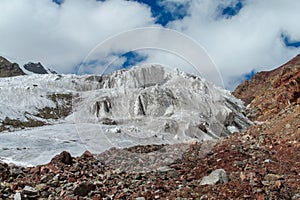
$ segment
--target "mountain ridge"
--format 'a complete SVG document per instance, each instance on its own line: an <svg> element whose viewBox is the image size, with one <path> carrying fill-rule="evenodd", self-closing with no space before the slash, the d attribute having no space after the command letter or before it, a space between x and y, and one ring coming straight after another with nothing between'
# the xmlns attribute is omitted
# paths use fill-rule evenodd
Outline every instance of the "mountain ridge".
<svg viewBox="0 0 300 200"><path fill-rule="evenodd" d="M1 56L0 57L0 78L4 78L18 76L32 74L58 74L55 70L48 68L50 67L45 67L39 62L35 63L33 62L29 62L23 66L19 66L19 64L10 62L9 60Z"/></svg>

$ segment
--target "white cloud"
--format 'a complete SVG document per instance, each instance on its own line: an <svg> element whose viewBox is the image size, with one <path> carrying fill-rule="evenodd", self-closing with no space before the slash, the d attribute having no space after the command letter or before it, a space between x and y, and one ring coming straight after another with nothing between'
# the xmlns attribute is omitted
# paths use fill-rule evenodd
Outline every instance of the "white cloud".
<svg viewBox="0 0 300 200"><path fill-rule="evenodd" d="M61 72L70 72L73 66L81 62L91 49L109 36L132 28L148 26L153 24L153 20L150 9L144 5L134 2L119 0L112 0L104 2L97 2L94 0L65 0L61 7L50 0L0 0L0 6L1 10L0 15L0 54L20 63L24 63L30 61L41 61L44 65L52 66L57 70Z"/></svg>
<svg viewBox="0 0 300 200"><path fill-rule="evenodd" d="M245 5L240 11L239 14L229 19L218 19L218 5L223 1L213 0L203 0L201 1L191 1L190 11L190 15L183 19L169 24L169 27L182 31L195 39L204 46L219 68L227 87L232 88L239 82L233 82L235 78L254 69L258 71L263 70L267 70L276 67L290 59L299 52L299 48L286 48L280 37L283 31L288 33L294 39L300 40L300 28L298 20L300 17L299 6L300 8L300 1L295 0L281 1L283 0L264 1L256 0L244 1ZM231 2L227 1L227 5L237 1L232 0Z"/></svg>

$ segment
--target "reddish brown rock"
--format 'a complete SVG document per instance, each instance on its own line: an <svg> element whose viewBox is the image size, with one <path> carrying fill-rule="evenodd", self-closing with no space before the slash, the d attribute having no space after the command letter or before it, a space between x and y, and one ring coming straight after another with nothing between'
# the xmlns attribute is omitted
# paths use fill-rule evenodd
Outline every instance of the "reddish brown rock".
<svg viewBox="0 0 300 200"><path fill-rule="evenodd" d="M278 68L271 71L265 72L260 72L253 76L250 81L246 81L237 87L233 93L234 96L243 100L246 104L250 104L251 112L253 113L248 116L253 120L263 121L269 118L278 113L283 109L292 104L297 104L300 97L300 54L287 63Z"/></svg>
<svg viewBox="0 0 300 200"><path fill-rule="evenodd" d="M86 151L81 155L84 157L92 157L93 155L90 151Z"/></svg>
<svg viewBox="0 0 300 200"><path fill-rule="evenodd" d="M72 159L73 159L70 153L65 151L63 151L63 152L56 156L51 160L51 163L61 163L69 165L73 164L72 163Z"/></svg>
<svg viewBox="0 0 300 200"><path fill-rule="evenodd" d="M77 186L76 186L74 190L74 194L80 196L85 196L91 191L96 189L96 186L95 185L91 183L87 183L83 182L84 183L81 183Z"/></svg>

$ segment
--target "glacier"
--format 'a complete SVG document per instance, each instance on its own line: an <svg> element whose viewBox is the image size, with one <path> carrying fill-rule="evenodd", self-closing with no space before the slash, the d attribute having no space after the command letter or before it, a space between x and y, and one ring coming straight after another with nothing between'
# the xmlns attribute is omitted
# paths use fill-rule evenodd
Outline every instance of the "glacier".
<svg viewBox="0 0 300 200"><path fill-rule="evenodd" d="M8 162L12 162L22 165L35 165L47 163L56 154L66 150L75 155L79 155L86 150L96 153L100 153L112 147L122 148L136 145L159 144L172 144L196 141L216 140L235 132L242 131L252 124L243 114L244 107L242 102L231 95L229 91L220 88L200 77L171 69L156 64L152 65L136 66L130 69L116 71L104 76L92 75L61 75L57 74L35 75L36 74L0 79L0 123L3 123L6 118L24 121L31 119L38 120L45 122L46 126L31 128L21 127L23 129L8 127L8 131L0 132L0 159ZM58 105L48 96L52 94L72 94L72 112L66 117L58 119L44 118L38 115L41 109L48 107L52 108Z"/></svg>

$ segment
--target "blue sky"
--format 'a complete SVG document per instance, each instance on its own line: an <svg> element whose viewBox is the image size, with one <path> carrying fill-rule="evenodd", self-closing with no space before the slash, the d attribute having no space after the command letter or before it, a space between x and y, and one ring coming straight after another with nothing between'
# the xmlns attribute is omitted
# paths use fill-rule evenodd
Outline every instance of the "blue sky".
<svg viewBox="0 0 300 200"><path fill-rule="evenodd" d="M188 11L189 3L187 0L185 3L171 2L170 3L175 10L171 10L167 8L168 7L161 2L163 1L143 0L136 0L137 2L142 3L148 5L151 9L152 16L156 18L155 22L164 26L165 26L170 22L175 20L179 20L184 18L184 17L188 15Z"/></svg>
<svg viewBox="0 0 300 200"><path fill-rule="evenodd" d="M131 52L128 52L120 56L127 58L125 59L127 60L123 63L123 67L126 68L133 66L146 60L148 56L137 53L139 52L135 52L129 51Z"/></svg>
<svg viewBox="0 0 300 200"><path fill-rule="evenodd" d="M187 12L189 4L187 0L186 3L181 3L185 1L183 1L180 3L175 2L171 2L172 6L177 10L170 10L161 2L163 1L149 0L132 0L130 1L135 1L146 5L150 7L152 15L155 19L155 23L160 24L164 26L168 24L171 21L181 19L187 15L188 15L188 12ZM59 5L61 5L62 4L64 0L51 0ZM106 1L104 0L97 0L100 1ZM227 13L225 14L231 14L229 13L225 12Z"/></svg>
<svg viewBox="0 0 300 200"><path fill-rule="evenodd" d="M159 26L175 30L191 38L204 48L216 65L222 76L226 88L232 89L240 82L252 76L255 72L263 70L270 70L283 64L300 53L300 27L297 19L300 19L300 0L273 0L271 4L266 1L256 0L188 0L184 1L176 0L132 0L128 1L122 0L22 0L0 0L1 9L0 18L0 54L15 62L22 64L29 61L40 62L62 73L76 73L79 65L96 46L113 35L136 28ZM178 63L167 60L162 56L152 53L146 54L135 51L125 52L118 53L120 67L126 67L137 64L144 64L157 58L156 62L176 67Z"/></svg>
<svg viewBox="0 0 300 200"><path fill-rule="evenodd" d="M221 6L220 8L220 12L221 16L227 18L231 18L233 16L237 15L239 12L243 7L243 2L241 1L236 1L238 2L234 2L232 5L226 6Z"/></svg>
<svg viewBox="0 0 300 200"><path fill-rule="evenodd" d="M59 6L62 2L63 3L64 0L51 0L54 2L58 4Z"/></svg>
<svg viewBox="0 0 300 200"><path fill-rule="evenodd" d="M296 41L298 40L294 40L290 38L291 37L286 34L286 33L282 33L281 36L284 43L286 47L290 47L294 48L292 47L296 48L300 47L300 40Z"/></svg>

